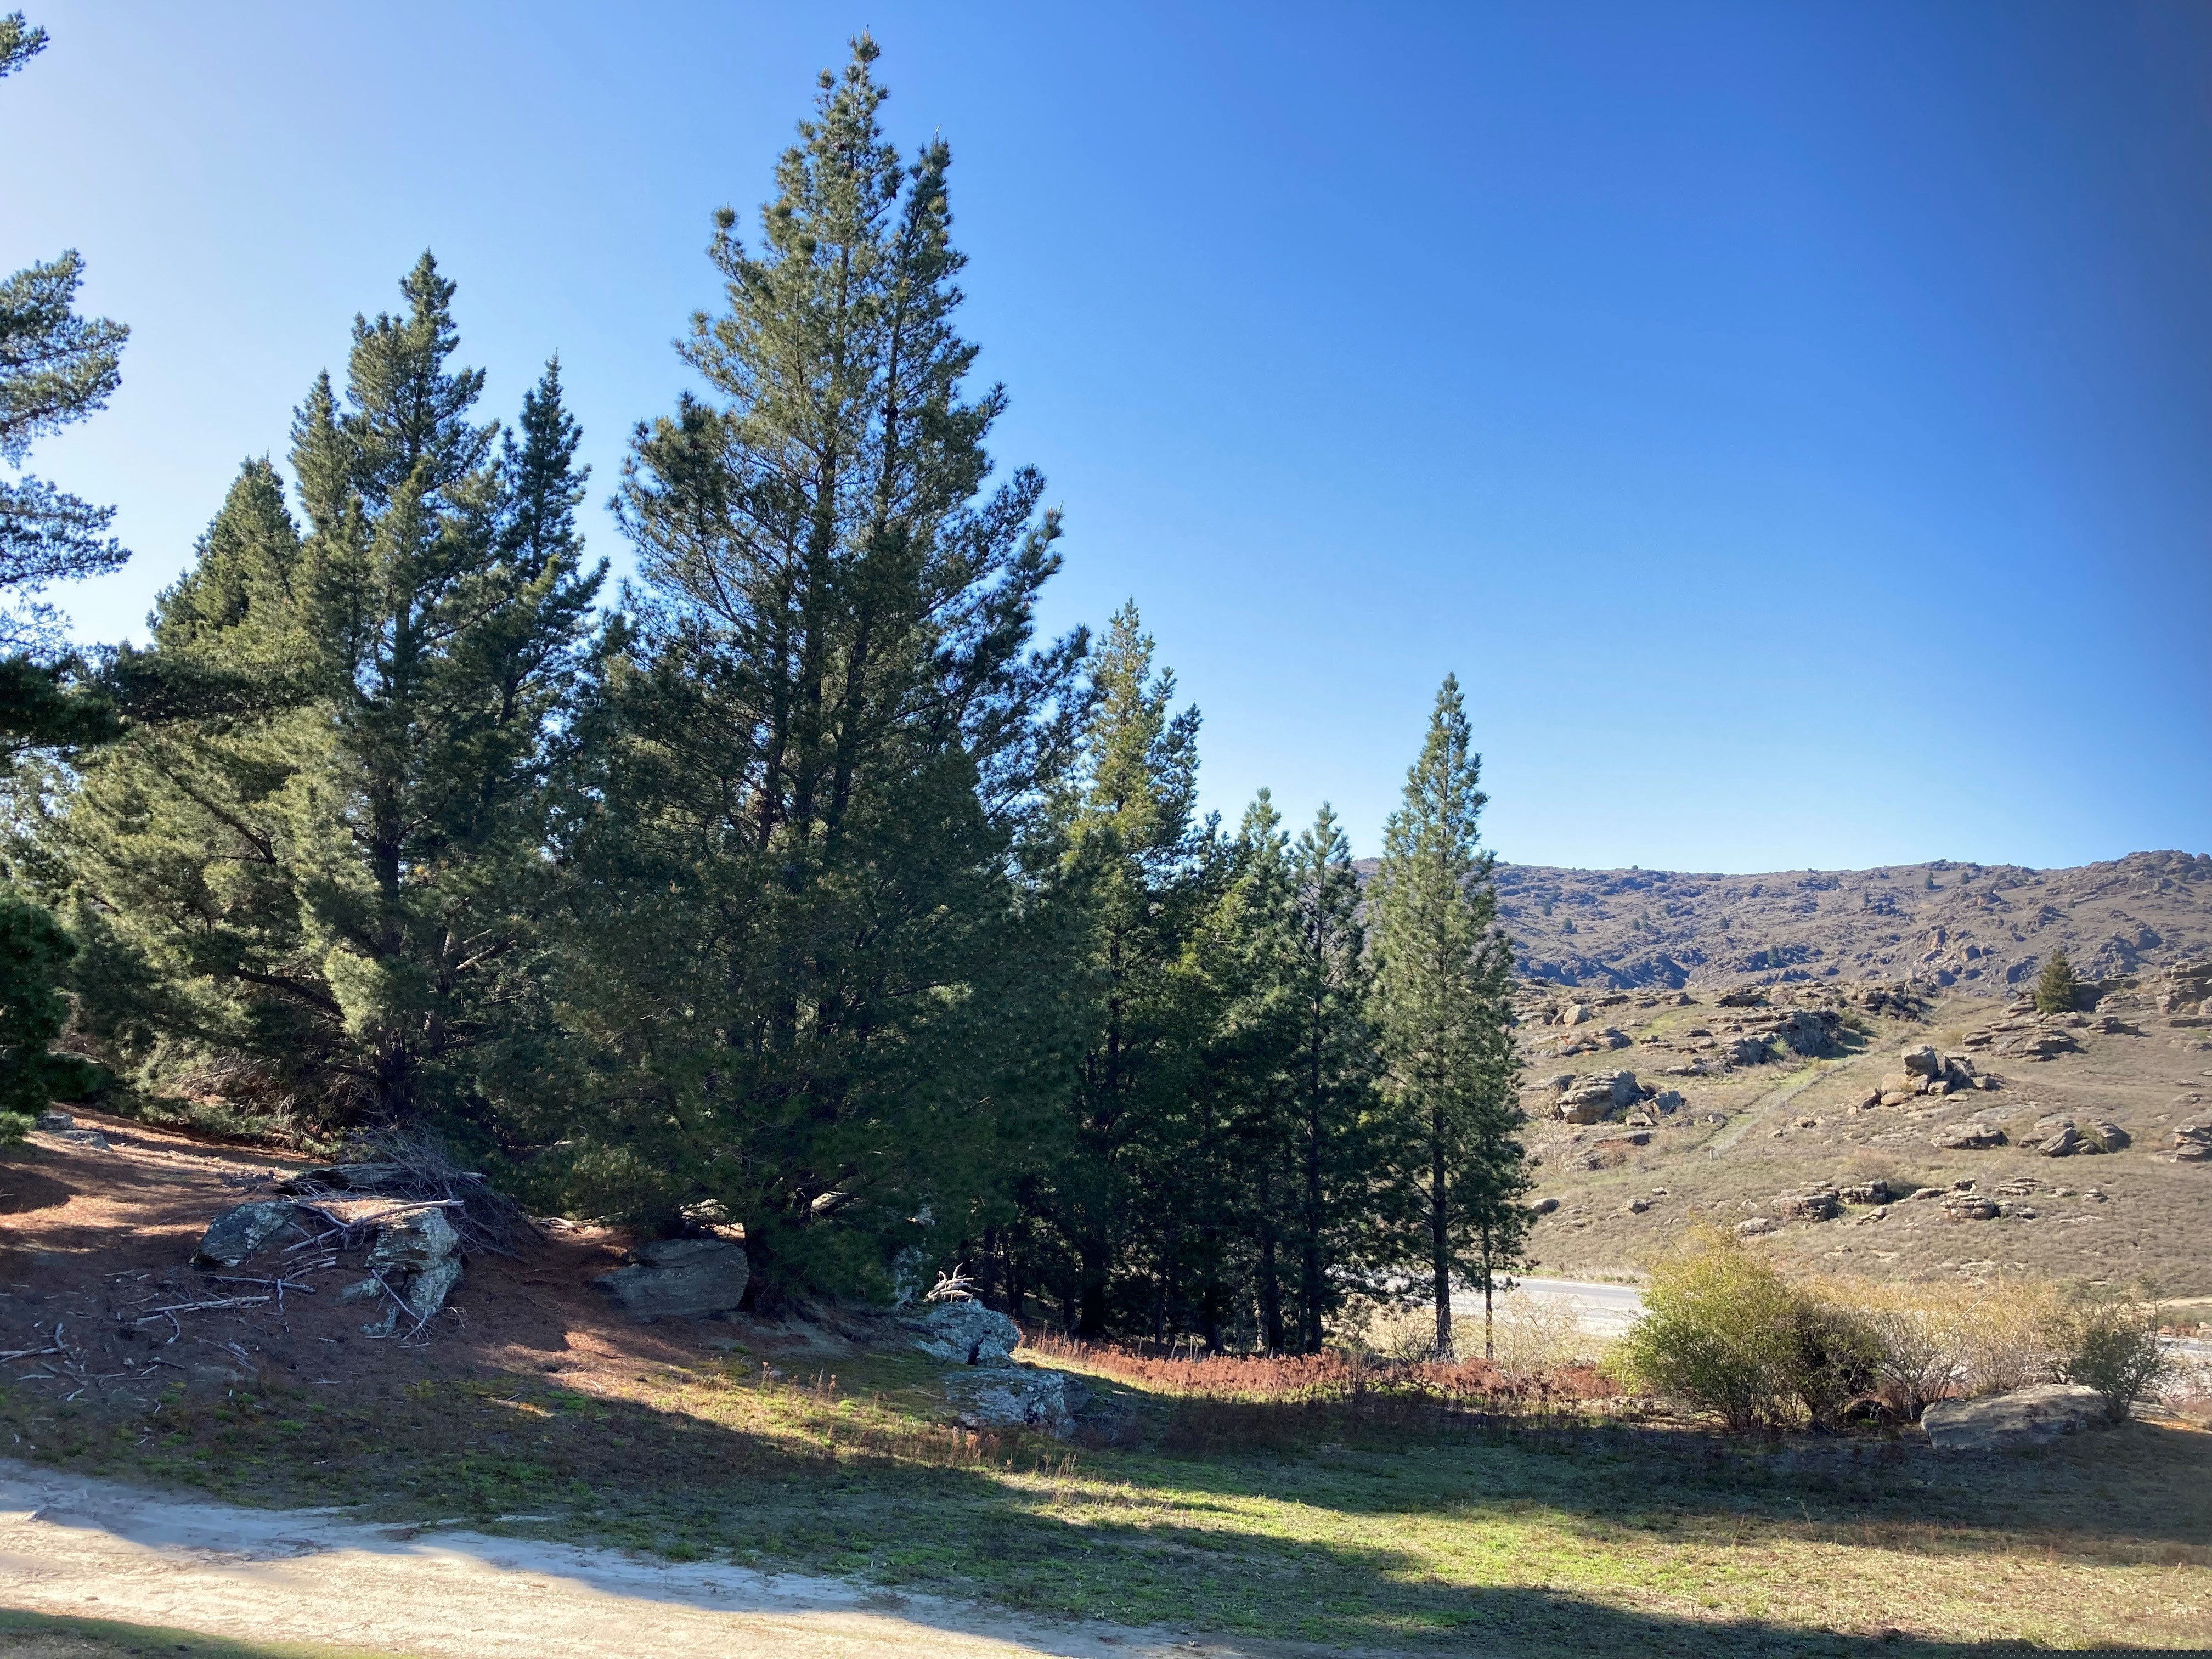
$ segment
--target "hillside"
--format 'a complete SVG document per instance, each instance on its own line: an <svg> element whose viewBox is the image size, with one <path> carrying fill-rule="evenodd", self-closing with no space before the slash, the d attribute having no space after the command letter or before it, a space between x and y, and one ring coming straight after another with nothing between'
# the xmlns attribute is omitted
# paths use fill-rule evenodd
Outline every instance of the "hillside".
<svg viewBox="0 0 2212 1659"><path fill-rule="evenodd" d="M1728 875L1637 870L1589 871L1501 863L1498 870L1502 915L1528 975L1577 987L1678 988L1740 982L1923 981L1932 988L1997 996L2032 978L2050 951L2062 946L2083 975L2106 979L2212 953L2212 854L2151 851L2081 867L2046 870L1942 861L1856 871Z"/></svg>

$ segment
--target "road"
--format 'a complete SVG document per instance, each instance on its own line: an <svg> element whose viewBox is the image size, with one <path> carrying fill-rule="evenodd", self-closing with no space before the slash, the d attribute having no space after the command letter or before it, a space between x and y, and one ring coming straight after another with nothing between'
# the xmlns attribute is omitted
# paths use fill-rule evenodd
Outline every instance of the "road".
<svg viewBox="0 0 2212 1659"><path fill-rule="evenodd" d="M0 1600L15 1608L178 1628L240 1640L330 1644L440 1659L629 1659L706 1653L725 1659L1119 1659L1122 1656L1226 1659L1246 1651L1234 1642L1188 1642L1155 1630L1022 1620L927 1596L894 1595L836 1580L757 1572L726 1565L671 1563L617 1551L474 1534L457 1527L378 1527L331 1510L265 1511L138 1490L0 1459Z"/></svg>
<svg viewBox="0 0 2212 1659"><path fill-rule="evenodd" d="M1635 1285L1531 1277L1517 1280L1514 1295L1532 1294L1566 1302L1574 1306L1586 1330L1607 1339L1621 1334L1642 1311L1642 1293ZM2164 1344L2170 1352L2198 1364L2212 1364L2212 1340L2200 1338L2167 1338ZM1481 1297L1462 1294L1455 1297L1454 1308L1456 1314L1479 1316L1481 1311Z"/></svg>

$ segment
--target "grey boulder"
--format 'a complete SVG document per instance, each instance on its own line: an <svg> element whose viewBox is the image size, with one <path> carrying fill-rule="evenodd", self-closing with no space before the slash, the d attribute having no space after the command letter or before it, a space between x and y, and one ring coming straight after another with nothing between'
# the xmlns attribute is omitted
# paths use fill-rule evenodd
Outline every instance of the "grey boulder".
<svg viewBox="0 0 2212 1659"><path fill-rule="evenodd" d="M1021 1331L1012 1319L973 1300L952 1300L934 1304L910 1324L919 1339L916 1344L924 1352L966 1365L989 1367L1010 1365L1012 1350L1020 1343Z"/></svg>
<svg viewBox="0 0 2212 1659"><path fill-rule="evenodd" d="M217 1217L207 1229L192 1258L195 1266L227 1268L237 1267L255 1254L291 1219L295 1207L287 1200L263 1200L240 1205Z"/></svg>
<svg viewBox="0 0 2212 1659"><path fill-rule="evenodd" d="M2066 1435L2080 1432L2110 1419L2106 1398L2093 1389L2074 1384L2045 1384L1975 1399L1940 1401L1927 1407L1921 1419L1933 1446L1946 1451L2004 1450L2043 1444Z"/></svg>
<svg viewBox="0 0 2212 1659"><path fill-rule="evenodd" d="M2003 1129L1984 1122L1968 1121L1948 1126L1931 1137L1931 1145L1944 1150L1986 1150L2007 1145L2007 1137Z"/></svg>
<svg viewBox="0 0 2212 1659"><path fill-rule="evenodd" d="M1077 1415L1090 1401L1090 1390L1080 1380L1060 1371L1012 1365L958 1370L948 1376L945 1383L948 1404L956 1421L971 1429L1027 1428L1063 1439L1075 1428Z"/></svg>
<svg viewBox="0 0 2212 1659"><path fill-rule="evenodd" d="M624 1311L636 1317L700 1316L736 1310L749 1283L750 1264L742 1244L716 1237L656 1241L631 1251L629 1265L592 1279L592 1284Z"/></svg>

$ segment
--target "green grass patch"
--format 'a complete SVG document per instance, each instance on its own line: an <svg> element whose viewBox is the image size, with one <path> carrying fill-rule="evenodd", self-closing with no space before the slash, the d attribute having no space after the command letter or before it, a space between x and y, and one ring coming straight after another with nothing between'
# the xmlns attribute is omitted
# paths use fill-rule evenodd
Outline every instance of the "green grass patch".
<svg viewBox="0 0 2212 1659"><path fill-rule="evenodd" d="M925 1360L877 1357L777 1382L735 1365L647 1365L587 1389L531 1370L440 1377L312 1401L292 1391L164 1407L163 1429L59 1413L17 1389L0 1395L0 1423L39 1457L110 1474L179 1483L256 1504L359 1504L379 1522L465 1519L488 1530L645 1549L670 1557L841 1573L882 1585L978 1597L1035 1613L1360 1648L1443 1652L1492 1645L1522 1655L1626 1650L1688 1656L1969 1650L1982 1644L2203 1645L2212 1639L2212 1436L2137 1424L2047 1452L1966 1467L1894 1439L1737 1442L1680 1427L1555 1420L1546 1426L1310 1408L1275 1414L1249 1402L1187 1401L1121 1385L1127 1443L1075 1448L1022 1434L975 1434L938 1421L940 1368Z"/></svg>

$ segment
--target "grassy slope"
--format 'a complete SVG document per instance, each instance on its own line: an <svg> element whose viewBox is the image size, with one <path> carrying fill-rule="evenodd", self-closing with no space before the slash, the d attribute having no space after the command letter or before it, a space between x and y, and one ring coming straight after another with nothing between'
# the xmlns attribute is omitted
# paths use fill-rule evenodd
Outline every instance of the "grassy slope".
<svg viewBox="0 0 2212 1659"><path fill-rule="evenodd" d="M2049 1646L2212 1642L2212 1436L2140 1424L2054 1452L1965 1469L1895 1442L1733 1446L1689 1431L1574 1426L1383 1432L1343 1422L1244 1418L1231 1444L1193 1443L1190 1420L1127 1389L1144 1447L1074 1450L1036 1439L989 1440L935 1426L934 1366L876 1355L845 1367L836 1386L766 1385L733 1364L641 1368L631 1382L588 1395L525 1370L437 1373L336 1407L301 1389L166 1405L158 1428L66 1413L15 1389L0 1395L0 1424L26 1453L91 1471L179 1483L253 1504L360 1504L381 1520L465 1520L495 1529L845 1573L1052 1613L1357 1647L1575 1654L1619 1648L1686 1655L1850 1652L1894 1630L1883 1651L1923 1652L2020 1638Z"/></svg>
<svg viewBox="0 0 2212 1659"><path fill-rule="evenodd" d="M1856 1052L1835 1060L1773 1063L1683 1080L1660 1074L1685 1054L1665 1045L1694 1027L1722 1031L1735 1014L1711 1005L1647 1007L1629 1000L1601 1008L1594 1024L1615 1024L1638 1041L1629 1048L1561 1060L1551 1054L1563 1031L1523 1027L1532 1150L1543 1157L1539 1191L1563 1202L1538 1228L1533 1247L1547 1273L1606 1274L1632 1271L1693 1224L1727 1225L1765 1210L1774 1196L1824 1181L1841 1184L1881 1177L1905 1187L1974 1177L1986 1191L2015 1179L2034 1182L2036 1218L1947 1226L1931 1206L1898 1206L1879 1222L1857 1210L1826 1224L1792 1224L1759 1246L1800 1267L1878 1279L2003 1272L2145 1283L2166 1297L2212 1295L2212 1256L2203 1243L2212 1220L2212 1166L2169 1162L2172 1124L2212 1109L2212 1054L2200 1046L2203 1032L2142 1017L2141 1036L2078 1032L2083 1052L2043 1063L1990 1054L1978 1063L2008 1080L2004 1089L1863 1111L1855 1108L1907 1044L1958 1050L1967 1031L2002 1016L1996 1004L1960 996L1936 1008L1929 1022L1871 1019ZM1620 1125L1575 1127L1542 1121L1552 1097L1536 1083L1552 1075L1624 1067L1685 1094L1688 1106L1641 1148L1600 1170L1583 1169L1583 1155ZM2116 1119L2136 1139L2119 1155L2045 1159L2024 1145L2038 1117L2057 1113ZM1992 1152L1943 1152L1929 1144L1941 1125L1970 1116L2006 1126L2015 1144ZM1717 1128L1698 1120L1716 1109L1729 1119ZM1631 1197L1644 1198L1648 1210L1626 1212Z"/></svg>

